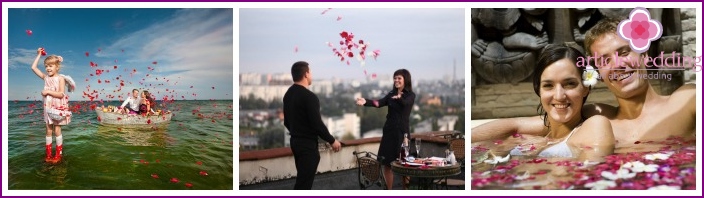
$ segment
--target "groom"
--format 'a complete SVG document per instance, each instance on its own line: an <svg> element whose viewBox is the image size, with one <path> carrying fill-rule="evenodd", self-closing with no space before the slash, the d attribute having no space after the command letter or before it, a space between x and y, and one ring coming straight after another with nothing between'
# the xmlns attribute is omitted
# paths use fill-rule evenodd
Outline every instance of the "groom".
<svg viewBox="0 0 704 198"><path fill-rule="evenodd" d="M604 104L595 104L585 105L582 112L586 118L595 115L601 115L607 117L611 122L616 142L616 153L631 151L628 148L640 143L650 141L661 141L673 136L693 139L695 135L696 111L696 86L692 84L686 84L680 87L668 96L661 95L656 92L647 80L640 77L647 72L645 64L634 64L635 61L612 61L597 68L603 82L614 95L618 103L616 107ZM642 60L646 55L632 51L628 41L617 35L617 29L620 21L611 19L603 19L585 34L585 46L588 55L600 58Z"/></svg>

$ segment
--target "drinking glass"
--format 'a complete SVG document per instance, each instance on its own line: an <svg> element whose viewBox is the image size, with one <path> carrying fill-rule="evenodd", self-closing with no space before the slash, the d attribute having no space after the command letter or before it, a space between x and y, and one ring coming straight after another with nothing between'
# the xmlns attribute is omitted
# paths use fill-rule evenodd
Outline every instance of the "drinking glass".
<svg viewBox="0 0 704 198"><path fill-rule="evenodd" d="M405 143L402 145L404 145L403 147L405 154L406 158L410 157L409 156L409 145Z"/></svg>
<svg viewBox="0 0 704 198"><path fill-rule="evenodd" d="M421 138L416 138L415 142L415 146L417 154L417 157L420 158L421 158L420 152L421 140L422 142Z"/></svg>

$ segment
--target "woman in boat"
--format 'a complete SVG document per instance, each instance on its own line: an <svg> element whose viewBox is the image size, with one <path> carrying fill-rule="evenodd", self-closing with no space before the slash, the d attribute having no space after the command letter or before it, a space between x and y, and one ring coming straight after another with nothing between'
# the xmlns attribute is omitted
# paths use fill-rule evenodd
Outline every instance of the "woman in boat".
<svg viewBox="0 0 704 198"><path fill-rule="evenodd" d="M156 103L155 99L151 96L149 92L145 90L145 91L142 92L142 101L140 105L140 114L145 116L148 115L152 115L155 113L154 110Z"/></svg>

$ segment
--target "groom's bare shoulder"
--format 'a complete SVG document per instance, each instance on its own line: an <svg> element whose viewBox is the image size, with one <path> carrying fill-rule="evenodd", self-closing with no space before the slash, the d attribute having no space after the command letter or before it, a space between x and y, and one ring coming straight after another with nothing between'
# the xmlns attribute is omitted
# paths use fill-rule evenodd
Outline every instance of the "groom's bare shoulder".
<svg viewBox="0 0 704 198"><path fill-rule="evenodd" d="M696 97L696 85L694 84L685 84L680 87L671 94L670 100L676 100L683 99L688 100L697 98Z"/></svg>
<svg viewBox="0 0 704 198"><path fill-rule="evenodd" d="M673 92L668 99L668 106L673 106L671 105L679 106L684 109L689 110L696 113L696 84L685 84Z"/></svg>
<svg viewBox="0 0 704 198"><path fill-rule="evenodd" d="M617 108L613 106L607 104L599 103L594 103L592 104L587 104L583 106L582 110L582 114L585 118L589 118L595 115L598 115L603 116L609 119L611 119L616 116Z"/></svg>

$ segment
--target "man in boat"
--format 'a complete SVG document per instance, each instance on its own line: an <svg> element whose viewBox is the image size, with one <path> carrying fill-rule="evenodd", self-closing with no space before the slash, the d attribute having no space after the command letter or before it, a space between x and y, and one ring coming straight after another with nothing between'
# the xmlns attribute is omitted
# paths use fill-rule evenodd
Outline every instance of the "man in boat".
<svg viewBox="0 0 704 198"><path fill-rule="evenodd" d="M141 101L140 95L138 89L133 89L132 91L132 95L126 99L120 107L121 110L122 108L122 113L125 114L129 113L130 114L138 114L139 110L140 101Z"/></svg>

